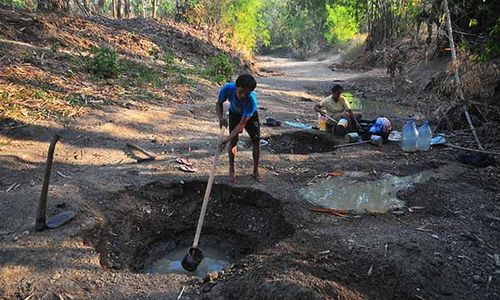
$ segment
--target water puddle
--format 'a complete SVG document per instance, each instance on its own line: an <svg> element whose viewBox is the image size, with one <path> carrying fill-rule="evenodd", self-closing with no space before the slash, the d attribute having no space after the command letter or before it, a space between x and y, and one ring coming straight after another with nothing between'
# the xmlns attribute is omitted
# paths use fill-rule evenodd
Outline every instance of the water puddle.
<svg viewBox="0 0 500 300"><path fill-rule="evenodd" d="M367 180L367 174L362 172L346 172L343 176L335 177L330 177L319 183L300 190L301 196L308 202L312 204L324 207L338 209L344 209L360 213L368 211L385 211L396 208L400 208L404 206L404 202L396 197L397 193L407 189L415 184L427 181L430 177L429 173L424 172L409 176L401 177L395 176L388 174L382 175L380 179L376 180Z"/></svg>
<svg viewBox="0 0 500 300"><path fill-rule="evenodd" d="M154 262L146 269L146 273L153 274L167 274L171 273L191 275L203 278L209 273L219 271L230 266L234 262L233 259L220 250L212 247L203 247L202 251L205 257L195 272L189 272L184 269L181 264L182 259L184 258L187 252L188 248L175 249L167 254L162 258Z"/></svg>

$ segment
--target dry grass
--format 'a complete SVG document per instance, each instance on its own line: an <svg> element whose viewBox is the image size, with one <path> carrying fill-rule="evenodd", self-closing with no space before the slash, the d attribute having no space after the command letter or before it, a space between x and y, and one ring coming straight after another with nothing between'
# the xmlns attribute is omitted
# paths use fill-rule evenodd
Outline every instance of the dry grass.
<svg viewBox="0 0 500 300"><path fill-rule="evenodd" d="M0 75L0 117L7 118L29 122L34 122L45 119L56 118L70 118L78 115L84 112L85 108L68 98L68 94L63 92L67 82L29 64L26 63L6 68Z"/></svg>
<svg viewBox="0 0 500 300"><path fill-rule="evenodd" d="M92 109L104 104L110 104L147 109L149 105L162 105L181 104L198 100L216 86L204 79L202 71L206 66L206 59L222 52L220 47L215 46L191 29L173 24L135 19L119 21L94 18L87 19L74 16L61 17L0 9L0 84L0 119L9 118L31 123L46 119L57 119L62 121L79 116ZM121 70L116 78L98 79L86 70L85 57L89 55L89 49L93 46L107 46L117 53ZM165 53L171 53L175 58L172 64L164 62Z"/></svg>

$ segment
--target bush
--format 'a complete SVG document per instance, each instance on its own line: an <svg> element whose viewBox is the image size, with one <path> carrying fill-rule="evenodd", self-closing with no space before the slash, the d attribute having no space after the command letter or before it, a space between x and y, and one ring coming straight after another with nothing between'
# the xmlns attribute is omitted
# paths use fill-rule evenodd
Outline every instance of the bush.
<svg viewBox="0 0 500 300"><path fill-rule="evenodd" d="M170 50L165 50L165 52L163 54L163 61L166 65L168 69L174 69L174 67L176 63L175 59L176 57L174 52Z"/></svg>
<svg viewBox="0 0 500 300"><path fill-rule="evenodd" d="M90 51L92 57L87 57L85 64L86 70L99 78L115 78L119 75L120 71L118 56L115 51L105 46L99 47L92 47Z"/></svg>
<svg viewBox="0 0 500 300"><path fill-rule="evenodd" d="M150 48L148 53L150 53L148 54L156 59L159 59L160 57L160 48L159 48L155 46L151 48Z"/></svg>
<svg viewBox="0 0 500 300"><path fill-rule="evenodd" d="M161 74L154 68L147 66L147 65L130 60L126 59L122 59L120 63L121 68L121 73L125 76L126 74L128 84L133 85L137 83L144 84L151 84L155 86L161 86ZM130 81L129 78L135 79L135 81Z"/></svg>
<svg viewBox="0 0 500 300"><path fill-rule="evenodd" d="M340 5L335 4L331 5L326 4L327 17L325 25L326 32L323 34L326 40L331 43L336 42L342 44L347 42L354 37L358 30L358 26L354 11L351 7Z"/></svg>
<svg viewBox="0 0 500 300"><path fill-rule="evenodd" d="M228 56L224 54L219 54L218 56L209 58L208 63L207 71L206 72L210 80L221 84L231 80L231 77L235 71L235 68L233 64L230 60Z"/></svg>
<svg viewBox="0 0 500 300"><path fill-rule="evenodd" d="M480 56L482 61L488 61L498 57L500 57L500 18L498 18L495 25L491 28L490 28L488 33L487 42L484 50Z"/></svg>

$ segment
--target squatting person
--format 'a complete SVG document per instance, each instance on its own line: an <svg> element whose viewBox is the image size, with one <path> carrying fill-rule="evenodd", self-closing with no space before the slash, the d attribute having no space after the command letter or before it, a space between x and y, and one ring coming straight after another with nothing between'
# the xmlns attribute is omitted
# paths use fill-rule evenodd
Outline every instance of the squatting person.
<svg viewBox="0 0 500 300"><path fill-rule="evenodd" d="M315 105L314 110L321 114L328 116L339 123L336 124L328 118L327 123L327 131L337 134L342 135L349 129L359 129L360 127L358 120L361 120L361 113L352 111L349 103L346 98L342 95L343 89L341 85L334 85L331 89L331 94L325 98L318 104Z"/></svg>

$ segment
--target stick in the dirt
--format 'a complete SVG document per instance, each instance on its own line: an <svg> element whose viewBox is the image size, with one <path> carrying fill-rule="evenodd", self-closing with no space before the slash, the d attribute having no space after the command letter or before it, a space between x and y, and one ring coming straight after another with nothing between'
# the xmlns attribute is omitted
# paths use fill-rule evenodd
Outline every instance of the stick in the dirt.
<svg viewBox="0 0 500 300"><path fill-rule="evenodd" d="M464 98L463 92L461 88L461 82L458 69L457 62L457 58L455 45L453 37L453 32L450 14L447 0L444 0L443 3L444 8L446 17L446 25L448 33L449 43L451 51L452 60L455 70L454 74L456 87L457 87L457 91L459 98L463 100ZM479 140L475 129L470 118L468 111L466 106L464 106L464 112L468 123L473 133L474 138L480 149L484 149L481 144Z"/></svg>
<svg viewBox="0 0 500 300"><path fill-rule="evenodd" d="M461 150L475 152L488 154L495 155L500 155L500 153L486 150L482 150L469 148L463 147L448 143L447 143L443 145L452 148L460 149Z"/></svg>
<svg viewBox="0 0 500 300"><path fill-rule="evenodd" d="M344 144L338 145L333 147L333 149L341 148L344 147L348 147L358 145L366 144L372 142L370 141L360 141L360 142Z"/></svg>
<svg viewBox="0 0 500 300"><path fill-rule="evenodd" d="M48 150L47 160L42 188L39 205L37 212L35 226L35 231L41 231L46 228L46 223L47 201L49 184L54 153L56 145L60 137L56 132L53 137Z"/></svg>
<svg viewBox="0 0 500 300"><path fill-rule="evenodd" d="M156 157L145 150L137 145L130 143L126 143L127 147L137 150L145 154L145 155L149 157L145 159L137 159L138 163L139 162L150 160L155 160L156 158Z"/></svg>
<svg viewBox="0 0 500 300"><path fill-rule="evenodd" d="M177 300L180 300L184 292L186 287L184 286L183 285L182 289L177 298Z"/></svg>
<svg viewBox="0 0 500 300"><path fill-rule="evenodd" d="M479 148L482 149L484 149L480 142L476 132L476 130L472 122L468 111L466 106L464 106L464 112L468 123L470 128L471 129L476 142L477 143Z"/></svg>

